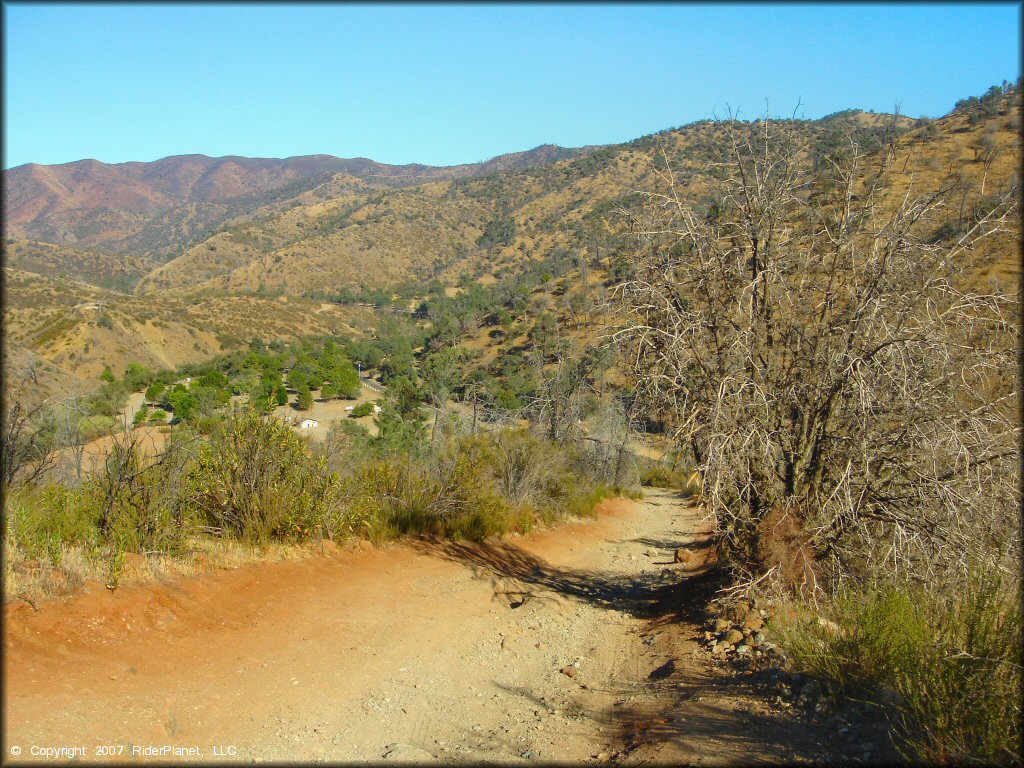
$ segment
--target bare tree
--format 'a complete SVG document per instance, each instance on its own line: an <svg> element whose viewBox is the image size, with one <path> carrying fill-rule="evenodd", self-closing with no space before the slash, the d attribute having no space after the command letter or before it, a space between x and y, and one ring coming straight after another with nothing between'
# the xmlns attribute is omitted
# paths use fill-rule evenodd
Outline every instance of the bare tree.
<svg viewBox="0 0 1024 768"><path fill-rule="evenodd" d="M58 410L56 419L58 425L57 442L61 449L62 458L57 468L60 478L65 482L80 484L84 478L84 463L86 443L83 422L87 415L79 397L72 397L63 402Z"/></svg>
<svg viewBox="0 0 1024 768"><path fill-rule="evenodd" d="M630 439L637 431L636 426L629 418L629 410L620 398L608 398L601 402L592 418L588 433L582 437L586 449L586 457L592 474L616 486L624 486L638 483L639 479L636 459L629 445Z"/></svg>
<svg viewBox="0 0 1024 768"><path fill-rule="evenodd" d="M986 182L993 163L998 154L998 144L994 132L990 130L985 132L980 135L972 146L975 156L975 160L983 163L984 173L981 183L980 190L981 195L985 194Z"/></svg>
<svg viewBox="0 0 1024 768"><path fill-rule="evenodd" d="M617 289L627 319L614 338L627 343L639 398L691 453L702 477L703 492L733 563L752 578L773 570L787 577L792 587L816 590L823 575L836 579L893 569L921 576L952 567L966 570L979 555L1018 548L1017 296L973 290L967 277L996 249L976 246L995 237L1011 238L1019 189L1009 189L976 210L954 242L933 243L927 235L949 215L949 189L890 192L894 145L868 156L852 139L816 173L808 149L791 123L765 119L756 123L724 122L728 149L712 171L725 176L723 195L713 211L700 212L686 199L686 182L666 163L660 172L664 191L650 195L644 217L633 222L640 241L635 276Z"/></svg>
<svg viewBox="0 0 1024 768"><path fill-rule="evenodd" d="M5 488L16 482L32 483L36 481L52 468L56 460L54 410L56 399L39 397L39 385L34 366L30 363L20 369L5 375L0 432L0 478Z"/></svg>
<svg viewBox="0 0 1024 768"><path fill-rule="evenodd" d="M578 437L580 423L583 417L583 397L587 390L587 379L589 372L589 361L586 355L574 356L560 352L556 356L556 364L548 374L543 371L543 356L535 353L535 362L538 368L539 387L527 410L531 422L541 427L549 440L558 441Z"/></svg>

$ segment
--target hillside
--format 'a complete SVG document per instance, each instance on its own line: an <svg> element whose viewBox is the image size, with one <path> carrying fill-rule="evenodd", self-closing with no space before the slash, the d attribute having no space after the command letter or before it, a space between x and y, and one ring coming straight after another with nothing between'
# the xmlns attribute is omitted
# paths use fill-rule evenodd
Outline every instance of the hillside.
<svg viewBox="0 0 1024 768"><path fill-rule="evenodd" d="M372 325L370 309L329 305L304 299L283 300L250 296L228 296L183 300L163 296L135 297L64 278L51 278L5 266L5 345L21 354L33 356L80 378L95 381L106 365L120 372L130 361L156 368L175 368L184 363L204 359L258 337L268 340L297 338L312 334L353 334Z"/></svg>
<svg viewBox="0 0 1024 768"><path fill-rule="evenodd" d="M447 265L459 254L471 251L480 232L479 221L486 219L486 208L472 201L444 200L445 185L431 183L396 191L380 191L359 180L336 175L323 190L317 189L284 212L271 212L251 222L227 228L151 272L140 284L140 291L159 289L205 289L233 292L263 288L274 294L299 295L333 286L386 285L427 273L437 262Z"/></svg>
<svg viewBox="0 0 1024 768"><path fill-rule="evenodd" d="M289 202L287 211L263 209L244 224L229 228L173 259L144 280L140 290L192 288L230 292L262 288L273 294L324 293L325 286L357 288L439 276L452 285L464 274L495 276L502 269L520 269L524 262L558 250L601 249L617 222L610 212L624 203L637 203L636 190L653 189L652 152L656 146L693 175L689 185L694 196L706 196L713 185L707 166L723 137L720 124L704 122L625 144L596 149L582 156L483 176L383 190L357 186L338 177ZM865 121L856 114L800 124L811 140L824 141L831 131L849 129L877 142L882 115ZM899 123L905 130L911 121Z"/></svg>
<svg viewBox="0 0 1024 768"><path fill-rule="evenodd" d="M532 273L527 304L512 313L513 325L498 333L492 309L474 309L460 321L465 348L480 354L472 366L489 366L500 374L503 358L530 350L538 321L558 329L563 342L601 334L594 313L616 284L620 258L629 252L628 217L662 181L655 169L666 158L674 165L684 196L701 210L715 203L726 136L724 122L703 121L622 144L576 152L547 146L480 164L439 169L422 166L391 166L319 156L278 161L170 157L161 164L71 164L56 170L27 166L5 173L5 184L30 186L25 178L76 179L51 214L26 215L39 200L21 190L7 224L8 312L9 339L48 360L92 377L107 364L120 371L133 359L161 365L198 361L259 335L269 339L327 332L332 328L367 329L371 310L334 303L381 288L401 289L404 302L422 296L433 279L457 294L456 286L505 284L500 302L509 302L525 274ZM1019 106L1005 98L998 108L979 115L962 110L929 122L847 110L816 121L787 121L814 154L829 152L848 134L871 151L893 127L899 135L889 192L894 202L904 194L960 185L960 216L1014 178L1019 156ZM183 243L179 218L187 207L195 223L234 215L232 221L160 264L144 249L118 253L12 239L41 222L59 222L104 211L134 220L134 234L105 242L105 248L123 247L129 239ZM1014 232L985 246L995 255L977 277L1015 291L1019 266ZM109 305L112 328L97 325L94 311L74 308ZM954 236L957 227L943 217L932 222L937 237Z"/></svg>
<svg viewBox="0 0 1024 768"><path fill-rule="evenodd" d="M3 172L6 209L5 235L19 239L33 239L57 244L95 246L119 252L129 251L159 258L179 251L225 222L274 201L292 197L338 173L365 178L388 185L414 183L432 179L464 177L535 165L589 151L544 145L528 151L503 155L485 162L438 168L419 164L389 165L362 158L344 159L326 155L299 156L285 159L230 157L211 158L204 155L173 156L152 162L103 163L95 160L83 160L61 165L26 164Z"/></svg>
<svg viewBox="0 0 1024 768"><path fill-rule="evenodd" d="M10 237L4 249L5 264L10 267L50 277L64 277L102 288L129 293L140 280L158 265L151 259L130 254L121 254L88 249L82 249L31 240L15 240Z"/></svg>

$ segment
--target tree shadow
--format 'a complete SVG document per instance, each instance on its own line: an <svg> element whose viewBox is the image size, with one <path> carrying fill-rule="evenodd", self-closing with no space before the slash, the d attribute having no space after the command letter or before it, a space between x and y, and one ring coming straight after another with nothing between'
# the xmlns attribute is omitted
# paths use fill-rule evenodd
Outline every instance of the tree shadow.
<svg viewBox="0 0 1024 768"><path fill-rule="evenodd" d="M573 718L585 718L612 730L623 749L620 758L647 745L657 748L666 744L687 755L705 755L703 743L709 742L722 752L718 757L737 764L777 764L797 761L831 765L900 762L883 724L863 723L877 746L872 759L864 760L862 749L838 740L828 726L766 704L767 697L757 676L742 671L706 674L664 656L646 675L645 694L636 698L637 684L602 690L621 699L611 706L588 707L577 699L572 702ZM470 567L478 577L490 577L496 596L503 595L514 609L532 599L541 600L562 596L606 609L621 611L645 621L648 633L682 623L701 625L709 620L708 604L728 581L725 570L714 565L696 573L667 569L632 576L595 570L558 567L508 541L475 543L423 538L413 544L424 553ZM528 687L495 684L501 690L521 697L538 707L551 705ZM687 545L650 538L624 540L674 548L702 549L710 542L700 539Z"/></svg>
<svg viewBox="0 0 1024 768"><path fill-rule="evenodd" d="M651 537L641 537L629 539L623 539L615 543L635 543L660 549L677 550L675 549L698 550L707 549L714 546L717 542L716 538L710 535L703 535L705 536L687 542L676 539L662 539Z"/></svg>
<svg viewBox="0 0 1024 768"><path fill-rule="evenodd" d="M682 673L657 681L658 695L636 704L616 707L615 719L619 737L627 753L647 744L675 744L687 751L698 751L702 744L712 740L717 746L737 750L733 761L742 764L773 764L793 762L836 765L857 764L892 765L909 764L897 749L891 724L881 711L855 711L847 706L843 713L843 722L855 722L858 735L852 739L842 737L829 717L791 711L765 705L765 674L735 671L730 674L714 674L703 678ZM607 721L607 713L597 713L598 720ZM866 741L873 746L865 750Z"/></svg>
<svg viewBox="0 0 1024 768"><path fill-rule="evenodd" d="M471 543L439 539L420 539L413 545L427 554L471 567L477 575L488 574L493 582L499 579L515 580L524 586L518 590L495 589L495 594L516 595L520 604L526 600L543 597L542 593L547 592L579 600L591 605L625 612L633 616L654 622L655 626L665 623L682 621L699 622L706 620L706 606L717 590L726 583L726 575L721 569L713 567L701 571L686 573L671 569L634 576L604 573L599 571L558 567L508 542Z"/></svg>
<svg viewBox="0 0 1024 768"><path fill-rule="evenodd" d="M557 706L572 719L585 719L611 730L621 749L619 761L645 746L675 746L681 755L695 755L698 763L707 757L706 744L713 744L716 751L715 764L758 765L799 764L874 764L879 765L906 764L894 747L885 719L876 717L861 721L861 739L870 738L875 745L872 759L863 758L864 750L837 738L826 724L776 708L749 705L752 700L764 700L764 693L757 690L760 681L742 673L703 676L675 666L667 675L654 674L670 665L664 664L647 676L655 688L649 695L633 696L639 691L635 685L602 690L619 698L612 706L590 707L575 697ZM494 683L497 689L523 699L539 709L555 706L528 686Z"/></svg>

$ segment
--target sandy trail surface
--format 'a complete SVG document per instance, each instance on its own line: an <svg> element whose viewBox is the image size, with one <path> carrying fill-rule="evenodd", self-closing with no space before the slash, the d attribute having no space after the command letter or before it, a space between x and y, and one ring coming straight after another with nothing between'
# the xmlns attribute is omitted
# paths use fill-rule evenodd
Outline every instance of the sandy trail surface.
<svg viewBox="0 0 1024 768"><path fill-rule="evenodd" d="M482 545L429 541L341 550L329 545L319 557L257 565L162 583L90 592L32 607L20 601L6 605L4 749L21 748L20 761L48 761L31 749L83 747L85 761L462 761L481 763L604 761L725 764L821 757L818 734L782 711L772 711L710 665L695 639L700 630L689 619L714 588L714 572L685 579L671 562L675 547L700 541L700 510L662 491L651 491L644 502L606 501L597 520L571 522L551 530ZM192 752L139 754L136 749L177 747Z"/></svg>

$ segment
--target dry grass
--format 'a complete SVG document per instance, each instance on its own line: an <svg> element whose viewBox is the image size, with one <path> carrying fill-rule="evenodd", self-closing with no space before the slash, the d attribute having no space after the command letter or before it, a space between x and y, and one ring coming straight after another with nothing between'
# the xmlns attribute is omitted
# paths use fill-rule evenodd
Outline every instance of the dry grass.
<svg viewBox="0 0 1024 768"><path fill-rule="evenodd" d="M324 543L319 541L286 542L274 541L259 545L228 539L215 539L196 537L187 542L185 551L177 555L125 553L117 580L118 587L157 583L196 575L216 570L233 570L261 563L300 560L325 553ZM65 545L61 549L58 565L30 558L16 548L8 548L4 561L4 600L26 599L33 603L60 598L79 592L88 584L105 584L110 576L110 563L91 554L87 547L80 545Z"/></svg>
<svg viewBox="0 0 1024 768"><path fill-rule="evenodd" d="M69 377L95 382L106 365L119 374L132 361L154 368L175 368L183 364L202 361L221 353L232 339L235 344L248 343L255 335L268 341L323 334L356 334L356 329L372 326L373 314L369 309L331 305L325 308L321 303L294 297L288 303L252 296L223 296L191 297L166 293L148 296L130 296L75 282L70 282L5 267L6 282L4 324L8 342L24 348L44 361L63 368Z"/></svg>
<svg viewBox="0 0 1024 768"><path fill-rule="evenodd" d="M906 583L843 591L817 606L799 605L778 626L782 641L797 667L828 680L847 693L885 703L906 739L907 757L929 764L1019 764L1021 744L1021 609L1018 589L1002 580L991 570L981 565L967 582L928 589Z"/></svg>

